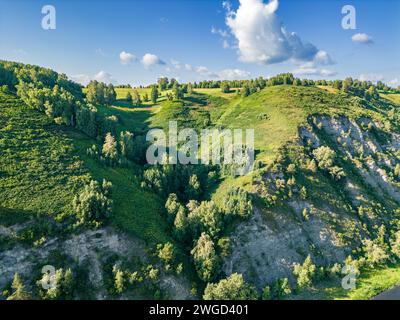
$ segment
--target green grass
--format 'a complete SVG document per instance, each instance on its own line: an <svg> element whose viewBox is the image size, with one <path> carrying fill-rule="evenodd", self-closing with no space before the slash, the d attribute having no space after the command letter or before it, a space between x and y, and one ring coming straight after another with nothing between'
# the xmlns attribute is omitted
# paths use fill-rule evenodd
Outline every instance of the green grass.
<svg viewBox="0 0 400 320"><path fill-rule="evenodd" d="M13 213L17 222L19 221L17 215L35 214L46 215L53 217L61 217L73 214L71 202L74 196L81 188L84 182L89 180L90 176L88 171L83 166L79 157L75 155L72 140L65 135L58 126L50 122L45 115L24 106L22 102L11 96L0 93L0 197L1 201L0 211Z"/></svg>
<svg viewBox="0 0 400 320"><path fill-rule="evenodd" d="M384 94L380 93L380 97L381 96L386 99L387 99L392 102L398 105L400 105L400 94L396 94L392 93Z"/></svg>
<svg viewBox="0 0 400 320"><path fill-rule="evenodd" d="M0 197L1 201L0 210L0 222L5 225L16 223L26 220L30 215L43 214L57 218L73 215L72 201L74 196L79 193L84 184L93 178L100 181L104 178L113 183L114 213L112 219L112 224L125 231L129 232L150 243L166 242L167 238L166 225L162 216L163 204L159 197L140 188L139 183L135 176L141 170L137 169L109 168L104 166L98 161L86 156L86 148L97 142L72 129L55 125L43 114L28 108L20 101L11 96L7 96L3 94L0 98Z"/></svg>
<svg viewBox="0 0 400 320"><path fill-rule="evenodd" d="M294 296L295 299L309 299L340 300L365 300L370 299L382 292L400 284L400 264L379 268L363 270L360 276L356 281L356 289L346 290L342 288L340 279L321 282L318 285L299 294Z"/></svg>
<svg viewBox="0 0 400 320"><path fill-rule="evenodd" d="M163 203L160 197L141 188L139 180L137 176L140 171L139 168L114 168L106 167L97 160L86 156L86 149L95 142L86 136L71 130L67 133L73 140L76 148L76 152L83 161L85 166L90 171L94 178L101 181L103 178L112 182L113 186L112 191L112 198L114 202L114 210L112 220L112 224L122 230L135 235L151 244L159 243L168 241L167 230L167 225L163 216Z"/></svg>

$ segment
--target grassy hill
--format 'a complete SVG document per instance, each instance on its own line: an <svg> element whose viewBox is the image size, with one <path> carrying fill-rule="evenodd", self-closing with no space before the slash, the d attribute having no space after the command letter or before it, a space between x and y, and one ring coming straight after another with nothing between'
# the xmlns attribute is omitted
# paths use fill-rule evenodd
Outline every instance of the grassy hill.
<svg viewBox="0 0 400 320"><path fill-rule="evenodd" d="M248 244L242 239L258 235L269 228L274 231L261 239L250 242L257 250L280 233L288 236L283 242L297 232L298 241L287 244L287 251L291 252L287 265L298 261L307 254L312 254L322 265L331 248L321 246L320 234L329 229L338 242L345 243L347 253L353 244L349 239L353 235L374 237L381 223L386 223L398 204L387 186L369 186L367 161L376 161L388 174L390 182L397 188L398 181L393 172L393 161L398 158L398 151L392 149L390 134L399 132L398 115L400 99L398 94L381 93L381 97L369 102L352 94L346 94L329 86L305 86L277 85L267 87L244 97L233 91L224 94L220 89L198 89L179 100L168 101L165 90L156 104L148 102L134 108L124 100L127 93L136 89L116 89L117 99L114 104L96 106L98 118L103 119L111 116L115 119L116 139L124 131L130 131L136 136L144 136L150 128L161 128L168 130L168 121L178 121L178 129L193 128L199 131L205 128L254 129L256 158L263 166L247 176L234 177L221 171L212 186L204 184L199 201L214 200L221 211L226 206L226 197L234 185L249 192L254 202L254 216L248 219L228 219L215 246L221 268L216 279L222 276L228 256L219 240L231 237L233 253L240 255ZM146 166L132 162L125 166L119 165L111 166L88 154L87 149L94 145L101 149L104 135L93 139L71 126L54 124L46 115L27 106L14 94L0 93L0 225L9 226L26 221L33 216L45 216L63 223L74 218L73 199L90 180L109 180L112 184L113 215L107 224L145 241L149 249L160 243L173 242L189 269L183 273L195 281L200 289L206 284L193 276L190 253L194 239L178 241L174 233L172 224L166 217L165 203L167 195L143 185ZM320 168L307 169L316 147L304 142L304 129L322 145L331 147L337 155L336 162L346 175L346 183L335 181L329 173ZM369 147L363 139L367 138L379 152L365 156L363 152L353 156L353 142L350 138L345 144L340 139L347 139L353 129L339 129L347 120L362 133L359 143ZM246 279L264 284L270 279L256 277L267 268L258 260L269 258L255 252L255 259L246 257ZM157 168L152 178L167 181L168 169ZM368 208L368 218L356 216L359 204ZM364 118L372 121L371 129L358 122ZM137 90L142 95L151 91L147 88ZM301 187L307 188L306 197L300 194ZM353 194L347 189L347 182L354 187ZM332 119L346 118L337 125ZM307 217L307 209L315 215L311 218ZM216 221L211 218L205 222L211 225ZM363 194L354 196L360 189ZM66 228L64 236L71 230ZM267 202L274 197L274 203ZM241 227L246 234L240 234Z"/></svg>
<svg viewBox="0 0 400 320"><path fill-rule="evenodd" d="M2 93L0 97L0 114L1 128L0 132L1 154L0 162L1 174L0 184L1 214L11 224L10 215L16 216L23 213L27 219L31 215L43 214L61 220L74 214L72 206L72 200L81 190L84 184L94 178L99 181L105 179L113 182L114 215L111 222L117 227L151 243L165 242L168 238L166 234L166 225L161 217L163 206L161 199L154 194L143 190L140 186L136 175L141 171L122 168L108 168L86 155L86 150L96 141L72 129L55 125L43 114L28 107L21 101L14 96Z"/></svg>

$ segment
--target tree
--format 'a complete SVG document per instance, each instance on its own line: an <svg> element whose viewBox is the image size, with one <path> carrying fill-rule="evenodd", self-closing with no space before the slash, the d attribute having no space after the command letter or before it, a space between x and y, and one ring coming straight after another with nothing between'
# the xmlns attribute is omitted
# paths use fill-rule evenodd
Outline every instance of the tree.
<svg viewBox="0 0 400 320"><path fill-rule="evenodd" d="M112 105L116 100L116 96L117 96L113 85L111 84L109 84L104 90L104 100L107 105Z"/></svg>
<svg viewBox="0 0 400 320"><path fill-rule="evenodd" d="M316 267L313 263L310 255L309 254L302 265L298 264L295 264L293 273L297 278L297 283L300 289L301 288L302 288L310 286L316 274Z"/></svg>
<svg viewBox="0 0 400 320"><path fill-rule="evenodd" d="M12 284L13 293L6 299L9 300L29 300L32 298L30 293L25 290L25 287L18 273L15 273L14 276Z"/></svg>
<svg viewBox="0 0 400 320"><path fill-rule="evenodd" d="M287 278L283 278L281 279L276 279L273 286L272 293L271 295L273 299L275 299L279 300L291 294L291 289L289 285L289 282Z"/></svg>
<svg viewBox="0 0 400 320"><path fill-rule="evenodd" d="M109 197L111 192L112 183L104 180L101 186L97 181L92 180L89 184L85 186L83 190L79 195L75 197L73 201L73 205L74 209L77 214L78 224L89 223L99 224L102 221L111 216L112 212L112 201Z"/></svg>
<svg viewBox="0 0 400 320"><path fill-rule="evenodd" d="M217 236L221 229L222 225L221 214L219 209L216 204L212 201L202 201L199 206L189 213L188 217L193 230L195 235L201 232L207 232L213 238Z"/></svg>
<svg viewBox="0 0 400 320"><path fill-rule="evenodd" d="M111 134L109 131L106 135L102 149L102 153L104 157L107 164L112 166L116 164L118 161L118 154L117 143L115 139Z"/></svg>
<svg viewBox="0 0 400 320"><path fill-rule="evenodd" d="M119 142L120 148L120 152L122 156L128 158L126 159L133 160L134 158L134 134L128 131L124 131L120 133L120 138Z"/></svg>
<svg viewBox="0 0 400 320"><path fill-rule="evenodd" d="M235 273L227 278L222 280L217 283L213 284L208 284L204 292L203 299L206 300L257 300L258 296L255 288L245 282L241 274Z"/></svg>
<svg viewBox="0 0 400 320"><path fill-rule="evenodd" d="M365 253L365 256L367 260L371 266L378 265L383 263L389 259L389 255L386 252L382 245L371 240L367 239L362 241L363 245L363 249Z"/></svg>
<svg viewBox="0 0 400 320"><path fill-rule="evenodd" d="M158 91L156 86L152 86L151 93L151 100L153 104L156 104L157 103L158 95Z"/></svg>
<svg viewBox="0 0 400 320"><path fill-rule="evenodd" d="M253 211L252 204L248 193L240 188L230 188L223 201L224 205L224 211L227 216L236 216L240 217L245 218L251 215Z"/></svg>
<svg viewBox="0 0 400 320"><path fill-rule="evenodd" d="M182 241L185 240L188 228L188 220L184 206L180 206L178 210L174 221L174 225L175 227L174 232L177 238Z"/></svg>
<svg viewBox="0 0 400 320"><path fill-rule="evenodd" d="M206 233L202 233L200 237L197 241L195 247L192 249L191 254L193 258L197 272L199 276L203 281L208 282L214 278L215 272L218 266L218 258L215 251L214 244L210 237Z"/></svg>
<svg viewBox="0 0 400 320"><path fill-rule="evenodd" d="M173 263L175 255L175 250L173 244L169 242L166 243L157 245L157 254L160 259L167 265L169 265L172 263Z"/></svg>
<svg viewBox="0 0 400 320"><path fill-rule="evenodd" d="M200 183L197 175L195 174L194 174L190 176L189 181L188 187L186 191L186 192L188 199L198 199L200 195Z"/></svg>
<svg viewBox="0 0 400 320"><path fill-rule="evenodd" d="M247 85L243 87L241 91L242 92L242 96L245 97L249 96L250 94L250 89L248 85Z"/></svg>
<svg viewBox="0 0 400 320"><path fill-rule="evenodd" d="M113 268L114 278L114 287L115 291L117 294L121 294L124 292L125 288L125 275L123 271L119 269L115 264Z"/></svg>
<svg viewBox="0 0 400 320"><path fill-rule="evenodd" d="M133 101L133 99L131 93L128 91L126 95L125 100L131 105Z"/></svg>
<svg viewBox="0 0 400 320"><path fill-rule="evenodd" d="M172 91L174 98L180 100L178 99L183 99L184 95L183 91L180 87L178 83L176 82L173 87Z"/></svg>
<svg viewBox="0 0 400 320"><path fill-rule="evenodd" d="M173 222L180 208L183 208L183 205L179 203L179 201L177 195L174 193L169 194L169 195L165 204L165 206L168 216L168 220Z"/></svg>
<svg viewBox="0 0 400 320"><path fill-rule="evenodd" d="M133 100L132 102L134 106L140 106L141 102L142 103L140 95L138 91L136 90L134 90L133 93Z"/></svg>
<svg viewBox="0 0 400 320"><path fill-rule="evenodd" d="M230 86L228 82L224 82L222 85L221 90L223 93L229 93L230 91Z"/></svg>

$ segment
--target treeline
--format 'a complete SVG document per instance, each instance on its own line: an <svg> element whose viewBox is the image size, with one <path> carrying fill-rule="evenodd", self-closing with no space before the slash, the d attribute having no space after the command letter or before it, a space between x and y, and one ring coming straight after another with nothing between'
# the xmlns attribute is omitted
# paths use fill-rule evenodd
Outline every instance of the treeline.
<svg viewBox="0 0 400 320"><path fill-rule="evenodd" d="M179 89L182 94L188 93L191 94L194 89L215 89L220 88L222 92L227 93L234 91L245 97L251 94L261 90L267 87L281 85L308 86L329 86L347 93L359 96L368 100L378 98L378 91L400 93L400 86L396 89L392 88L380 81L375 84L370 81L366 81L354 80L350 77L343 80L317 80L296 78L292 73L282 73L267 79L262 77L248 80L207 80L199 82L179 84L176 79L169 79L165 77L158 79L157 84L153 85L157 87L160 91L173 89L173 97L179 98Z"/></svg>

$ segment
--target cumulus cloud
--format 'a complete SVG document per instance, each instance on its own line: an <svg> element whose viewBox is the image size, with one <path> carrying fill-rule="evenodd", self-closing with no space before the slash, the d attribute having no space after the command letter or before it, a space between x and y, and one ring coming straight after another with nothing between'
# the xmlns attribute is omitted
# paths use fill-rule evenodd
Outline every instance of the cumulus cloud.
<svg viewBox="0 0 400 320"><path fill-rule="evenodd" d="M74 75L70 77L73 81L77 82L85 86L92 80L96 80L100 82L103 82L107 84L111 83L115 85L116 81L112 76L112 75L102 70L96 74L92 76L85 74L80 74Z"/></svg>
<svg viewBox="0 0 400 320"><path fill-rule="evenodd" d="M364 33L357 33L352 36L352 41L355 43L367 44L371 44L373 43L373 39L368 35Z"/></svg>
<svg viewBox="0 0 400 320"><path fill-rule="evenodd" d="M149 68L156 65L165 65L166 63L159 58L159 57L155 55L150 53L146 53L142 58L141 61L142 65L146 68Z"/></svg>
<svg viewBox="0 0 400 320"><path fill-rule="evenodd" d="M227 10L226 23L237 42L238 52L240 60L244 62L267 64L271 64L278 63L290 60L297 61L313 61L318 58L318 55L327 55L327 53L319 51L313 44L303 42L299 36L293 32L288 32L285 27L279 20L276 14L279 4L278 0L271 0L267 5L261 0L240 0L240 4L237 10L233 11L228 3L224 5Z"/></svg>
<svg viewBox="0 0 400 320"><path fill-rule="evenodd" d="M192 71L193 69L193 67L189 64L185 64L185 69L188 71Z"/></svg>
<svg viewBox="0 0 400 320"><path fill-rule="evenodd" d="M135 55L132 54L128 52L122 51L119 56L121 64L125 65L128 64L136 59Z"/></svg>

